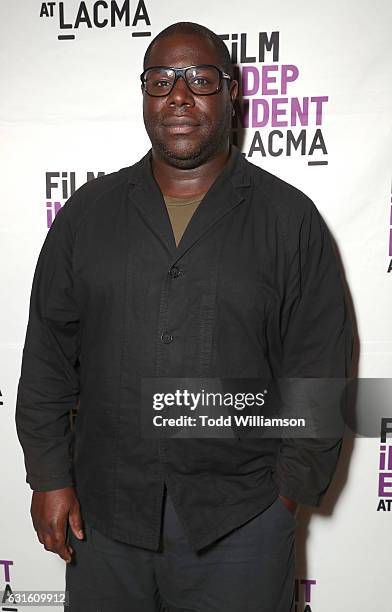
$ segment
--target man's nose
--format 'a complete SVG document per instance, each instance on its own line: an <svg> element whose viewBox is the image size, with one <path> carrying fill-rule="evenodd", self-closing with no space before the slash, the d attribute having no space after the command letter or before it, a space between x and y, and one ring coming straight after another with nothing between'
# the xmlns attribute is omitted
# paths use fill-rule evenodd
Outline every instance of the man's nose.
<svg viewBox="0 0 392 612"><path fill-rule="evenodd" d="M183 77L179 77L175 83L172 90L169 95L169 103L174 103L177 105L181 105L185 104L194 105L194 97Z"/></svg>

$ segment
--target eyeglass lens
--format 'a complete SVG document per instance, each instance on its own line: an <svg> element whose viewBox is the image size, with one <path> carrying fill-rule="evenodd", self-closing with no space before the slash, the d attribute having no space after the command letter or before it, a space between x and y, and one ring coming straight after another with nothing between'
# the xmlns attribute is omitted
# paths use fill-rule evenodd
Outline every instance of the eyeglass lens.
<svg viewBox="0 0 392 612"><path fill-rule="evenodd" d="M213 93L219 89L220 81L220 75L217 69L213 67L209 67L197 66L198 67L188 68L185 72L185 77L189 87L193 93L201 95ZM145 72L144 82L146 90L150 95L161 96L167 95L172 89L175 78L175 71L167 68L151 68Z"/></svg>

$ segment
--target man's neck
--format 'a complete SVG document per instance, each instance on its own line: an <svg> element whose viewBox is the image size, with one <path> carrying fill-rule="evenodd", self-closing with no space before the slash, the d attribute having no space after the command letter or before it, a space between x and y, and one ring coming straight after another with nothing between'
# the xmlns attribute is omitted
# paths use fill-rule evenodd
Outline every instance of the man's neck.
<svg viewBox="0 0 392 612"><path fill-rule="evenodd" d="M230 144L226 149L218 154L210 160L195 168L189 169L181 169L171 165L161 159L152 149L152 158L151 163L154 176L163 194L174 197L191 197L198 194L207 192L223 169L230 155Z"/></svg>

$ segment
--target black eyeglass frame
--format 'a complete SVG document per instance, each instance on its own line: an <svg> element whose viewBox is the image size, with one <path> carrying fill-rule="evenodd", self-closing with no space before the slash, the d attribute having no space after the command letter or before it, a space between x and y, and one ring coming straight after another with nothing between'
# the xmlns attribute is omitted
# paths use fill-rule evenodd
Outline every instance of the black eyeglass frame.
<svg viewBox="0 0 392 612"><path fill-rule="evenodd" d="M211 64L201 64L181 68L177 68L168 66L152 66L143 71L143 72L140 76L143 88L147 95L154 97L165 97L171 93L179 77L182 77L188 88L193 95L207 96L216 94L220 92L222 88L222 83L224 79L232 80L231 76L216 66ZM197 93L192 90L186 78L186 71L193 68L203 68L206 67L213 68L218 71L220 79L218 88L214 91L210 93ZM175 71L175 78L169 91L163 94L152 94L147 91L144 78L147 71L153 69L163 69Z"/></svg>

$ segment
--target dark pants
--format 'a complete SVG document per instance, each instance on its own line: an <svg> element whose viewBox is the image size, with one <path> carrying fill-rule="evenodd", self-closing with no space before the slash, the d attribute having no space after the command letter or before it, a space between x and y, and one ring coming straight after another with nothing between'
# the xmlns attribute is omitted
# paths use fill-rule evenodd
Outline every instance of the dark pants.
<svg viewBox="0 0 392 612"><path fill-rule="evenodd" d="M190 547L176 514L170 497L166 495L163 524L162 551L154 552L110 539L89 526L85 524L85 539L81 541L76 539L70 530L69 538L75 552L73 561L66 568L66 589L69 595L69 607L64 608L70 612L292 612L294 607L295 545L295 518L279 498L266 510L199 553L195 553Z"/></svg>

